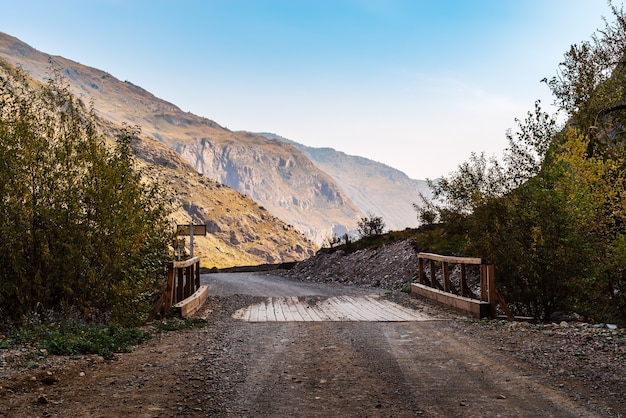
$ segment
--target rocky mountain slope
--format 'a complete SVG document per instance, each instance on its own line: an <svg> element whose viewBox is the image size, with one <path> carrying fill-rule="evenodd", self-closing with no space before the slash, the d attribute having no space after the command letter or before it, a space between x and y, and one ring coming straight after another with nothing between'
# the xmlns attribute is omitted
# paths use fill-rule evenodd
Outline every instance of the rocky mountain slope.
<svg viewBox="0 0 626 418"><path fill-rule="evenodd" d="M381 163L362 157L349 155L331 148L315 148L306 146L275 134L267 133L260 133L265 137L282 141L296 147L312 161L320 169L331 176L348 197L365 213L380 216L384 219L387 229L392 230L400 230L410 227L418 227L417 216L412 204L421 202L419 193L429 196L429 190L426 181L410 179L405 173Z"/></svg>
<svg viewBox="0 0 626 418"><path fill-rule="evenodd" d="M155 140L142 136L135 138L133 145L138 157L137 164L149 177L159 179L166 188L166 192L173 202L175 211L172 217L172 223L184 224L195 223L206 223L209 234L205 237L197 237L195 241L195 254L201 256L203 267L228 267L245 264L249 265L301 260L313 256L316 245L302 234L269 213L250 198L200 174L176 152ZM99 126L108 142L113 143L113 139L118 133L119 127L112 122L101 117L98 121ZM0 80L18 71L13 65L0 58ZM35 80L28 78L24 81L34 86L41 85Z"/></svg>
<svg viewBox="0 0 626 418"><path fill-rule="evenodd" d="M106 72L86 66L62 57L45 54L6 34L0 33L0 57L28 72L34 79L43 80L50 77L50 67L55 68L69 81L71 92L87 101L93 100L96 114L116 124L126 123L140 127L143 134L158 141L179 153L202 174L248 195L272 213L319 242L331 235L353 229L362 213L350 200L328 175L317 168L295 147L257 135L244 132L233 132L208 119L188 113L129 82L122 82Z"/></svg>
<svg viewBox="0 0 626 418"><path fill-rule="evenodd" d="M252 265L302 260L314 255L316 245L293 227L284 223L250 198L229 187L200 174L192 166L173 150L150 138L138 137L133 145L138 157L149 169L150 174L167 186L175 202L176 211L173 216L177 224L206 224L207 235L194 237L195 255L201 255L202 267L229 267L237 265ZM186 238L187 247L190 241Z"/></svg>

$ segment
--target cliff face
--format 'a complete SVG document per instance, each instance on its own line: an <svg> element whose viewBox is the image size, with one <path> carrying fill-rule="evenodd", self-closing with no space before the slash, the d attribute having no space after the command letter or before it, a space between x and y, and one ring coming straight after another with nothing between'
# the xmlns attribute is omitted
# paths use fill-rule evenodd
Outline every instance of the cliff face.
<svg viewBox="0 0 626 418"><path fill-rule="evenodd" d="M180 224L206 224L207 236L196 236L194 240L195 255L201 255L202 267L216 267L220 268L245 265L299 261L314 255L317 245L293 227L284 223L250 198L225 185L200 174L189 163L173 150L153 139L141 135L132 142L140 167L146 168L151 178L159 180L165 187L174 204L176 210L172 217L173 222ZM109 136L116 134L116 128L106 121L101 121L102 130Z"/></svg>
<svg viewBox="0 0 626 418"><path fill-rule="evenodd" d="M342 234L353 228L361 213L344 194L330 177L318 169L304 156L290 145L274 141L247 146L235 143L223 144L217 141L205 138L197 142L182 144L176 150L200 172L250 196L255 200L262 203L270 212L290 223L313 239L319 242L335 233ZM249 138L256 141L256 135Z"/></svg>
<svg viewBox="0 0 626 418"><path fill-rule="evenodd" d="M319 243L334 233L340 234L354 229L362 213L341 190L331 178L314 165L296 148L258 135L242 132L233 132L208 119L188 113L129 82L122 82L106 72L82 65L62 57L47 55L6 34L0 33L0 56L14 65L20 66L37 80L49 79L50 66L59 70L69 83L70 91L86 101L93 100L96 112L99 116L116 124L126 123L141 128L142 134L158 141L176 151L203 175L228 185L236 190L249 196L273 214Z"/></svg>

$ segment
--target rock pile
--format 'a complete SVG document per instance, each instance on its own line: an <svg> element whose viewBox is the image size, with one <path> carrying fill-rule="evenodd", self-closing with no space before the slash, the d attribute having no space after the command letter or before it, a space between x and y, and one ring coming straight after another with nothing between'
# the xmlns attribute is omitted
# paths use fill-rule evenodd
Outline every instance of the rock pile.
<svg viewBox="0 0 626 418"><path fill-rule="evenodd" d="M366 287L378 287L391 290L400 290L409 286L411 282L417 281L418 267L417 254L409 241L405 240L386 245L376 249L366 249L347 254L342 249L331 253L320 253L316 256L298 263L292 270L278 273L295 280L311 282L336 283L355 285Z"/></svg>

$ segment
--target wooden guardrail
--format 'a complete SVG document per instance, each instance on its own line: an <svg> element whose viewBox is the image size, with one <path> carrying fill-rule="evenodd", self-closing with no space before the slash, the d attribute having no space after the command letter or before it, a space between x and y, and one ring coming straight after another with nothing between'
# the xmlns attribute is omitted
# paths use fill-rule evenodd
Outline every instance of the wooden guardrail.
<svg viewBox="0 0 626 418"><path fill-rule="evenodd" d="M485 264L481 258L448 256L429 253L418 253L418 283L411 283L411 293L422 296L470 314L478 318L486 317L495 318L496 314L496 305L499 304L509 319L513 319L513 315L504 301L495 289L495 274L493 265ZM479 294L476 294L468 287L466 265L480 265L480 285ZM459 264L459 276L458 285L454 285L450 277L450 264ZM429 276L426 275L424 266L427 261L431 270ZM438 266L441 271L442 283L437 278L437 272Z"/></svg>
<svg viewBox="0 0 626 418"><path fill-rule="evenodd" d="M197 294L199 292L206 292L206 287L200 287L200 257L196 256L186 260L169 262L167 266L167 275L166 288L158 300L148 318L148 322L152 321L157 314L166 315L173 308L178 308L183 316L187 316L190 312L201 301L196 299L200 299ZM182 301L190 301L194 306L190 307ZM206 298L206 294L204 297L203 303Z"/></svg>

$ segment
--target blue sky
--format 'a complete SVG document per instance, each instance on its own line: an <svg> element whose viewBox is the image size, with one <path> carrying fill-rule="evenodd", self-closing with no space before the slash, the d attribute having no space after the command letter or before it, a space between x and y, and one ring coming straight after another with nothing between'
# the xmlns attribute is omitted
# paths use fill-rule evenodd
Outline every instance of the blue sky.
<svg viewBox="0 0 626 418"><path fill-rule="evenodd" d="M568 46L589 39L594 31L603 26L602 16L612 19L606 0L168 0L2 0L0 30L23 40L38 50L72 59L138 85L187 111L210 118L230 129L275 133L309 146L328 147L379 161L401 170L413 178L433 178L450 173L474 151L499 156L506 145L505 129L515 127L514 118L523 119L538 98L547 106L553 101L541 78L554 76Z"/></svg>

